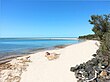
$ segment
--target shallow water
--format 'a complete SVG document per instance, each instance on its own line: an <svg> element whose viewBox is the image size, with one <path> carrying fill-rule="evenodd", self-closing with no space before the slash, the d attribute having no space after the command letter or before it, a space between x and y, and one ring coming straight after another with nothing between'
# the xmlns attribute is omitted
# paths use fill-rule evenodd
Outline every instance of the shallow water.
<svg viewBox="0 0 110 82"><path fill-rule="evenodd" d="M1 38L0 41L0 58L7 57L5 56L17 55L21 55L28 54L33 51L40 50L38 49L50 48L51 46L51 48L58 45L66 45L73 44L81 42L80 40L66 40L58 39L60 40L52 39L37 39L27 38L29 39L21 38L22 39L18 38Z"/></svg>

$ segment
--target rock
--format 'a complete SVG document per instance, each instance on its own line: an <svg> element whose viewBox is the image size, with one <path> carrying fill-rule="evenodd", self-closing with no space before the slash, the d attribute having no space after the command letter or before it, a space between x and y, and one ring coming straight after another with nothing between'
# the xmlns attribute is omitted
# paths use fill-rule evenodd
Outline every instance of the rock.
<svg viewBox="0 0 110 82"><path fill-rule="evenodd" d="M102 63L103 69L107 67L109 63L107 62L109 61L105 61L103 62Z"/></svg>
<svg viewBox="0 0 110 82"><path fill-rule="evenodd" d="M14 77L12 82L20 82L21 78L18 76L16 76Z"/></svg>
<svg viewBox="0 0 110 82"><path fill-rule="evenodd" d="M82 74L81 73L77 73L76 76L76 78L81 79L82 78Z"/></svg>
<svg viewBox="0 0 110 82"><path fill-rule="evenodd" d="M95 57L98 55L96 54L91 55L94 57Z"/></svg>
<svg viewBox="0 0 110 82"><path fill-rule="evenodd" d="M87 72L83 72L83 76L86 78L88 78L88 73Z"/></svg>
<svg viewBox="0 0 110 82"><path fill-rule="evenodd" d="M76 82L85 82L81 79L80 79Z"/></svg>
<svg viewBox="0 0 110 82"><path fill-rule="evenodd" d="M98 62L97 58L93 58L91 61L93 66L94 64L95 66L99 63Z"/></svg>
<svg viewBox="0 0 110 82"><path fill-rule="evenodd" d="M110 80L110 76L106 76L106 79L109 80Z"/></svg>
<svg viewBox="0 0 110 82"><path fill-rule="evenodd" d="M1 72L0 70L0 82L20 82L21 77L20 79L20 77L23 71L25 71L27 66L28 66L28 62L30 62L30 58L29 60L30 57L25 57L27 58L23 58L13 59L12 61L2 65L0 65Z"/></svg>
<svg viewBox="0 0 110 82"><path fill-rule="evenodd" d="M94 71L91 65L88 65L85 69L85 71L89 73L90 72Z"/></svg>
<svg viewBox="0 0 110 82"><path fill-rule="evenodd" d="M70 71L75 72L76 70L76 68L75 67L71 67L70 70Z"/></svg>
<svg viewBox="0 0 110 82"><path fill-rule="evenodd" d="M110 71L110 66L108 66L106 70L109 71Z"/></svg>
<svg viewBox="0 0 110 82"><path fill-rule="evenodd" d="M75 67L71 67L70 70L70 71L74 72L79 69L79 66L77 64Z"/></svg>
<svg viewBox="0 0 110 82"><path fill-rule="evenodd" d="M104 77L108 75L107 74L106 70L103 70L100 74L100 76Z"/></svg>

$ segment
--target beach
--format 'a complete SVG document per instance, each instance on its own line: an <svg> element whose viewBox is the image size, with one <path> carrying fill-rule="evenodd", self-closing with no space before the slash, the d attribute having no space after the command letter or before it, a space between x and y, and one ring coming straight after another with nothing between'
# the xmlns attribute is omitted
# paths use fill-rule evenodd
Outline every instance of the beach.
<svg viewBox="0 0 110 82"><path fill-rule="evenodd" d="M70 71L70 68L74 66L78 65L89 60L94 57L92 55L96 53L96 51L99 47L95 44L97 43L99 46L99 42L98 41L89 40L79 43L67 46L67 47L59 49L47 50L39 52L29 55L21 57L16 58L9 62L11 66L17 64L17 66L13 68L16 68L18 70L19 67L19 71L16 71L12 78L11 79L13 79L13 81L10 82L18 82L16 79L14 79L13 78L19 76L19 82L72 82L77 82L77 78L76 80L74 73ZM12 70L13 66L12 68L7 70L7 69L1 71L0 82L9 82L4 80L6 79L6 78L9 73L9 72L7 71ZM60 54L58 58L53 60L48 60L46 56L45 58L45 52L54 53ZM15 70L14 70L10 72L14 72ZM19 73L20 72L22 73Z"/></svg>

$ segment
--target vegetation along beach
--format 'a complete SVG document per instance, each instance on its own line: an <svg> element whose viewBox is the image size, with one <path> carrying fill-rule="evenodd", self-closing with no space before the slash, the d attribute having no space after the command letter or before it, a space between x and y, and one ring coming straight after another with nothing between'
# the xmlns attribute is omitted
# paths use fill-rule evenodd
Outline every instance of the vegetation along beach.
<svg viewBox="0 0 110 82"><path fill-rule="evenodd" d="M67 0L52 0L54 1L48 0L0 0L1 7L0 10L1 14L0 15L1 19L0 20L0 72L0 82L110 82L110 1L102 1L98 0L98 1L94 0L89 1L83 0L85 1Z"/></svg>

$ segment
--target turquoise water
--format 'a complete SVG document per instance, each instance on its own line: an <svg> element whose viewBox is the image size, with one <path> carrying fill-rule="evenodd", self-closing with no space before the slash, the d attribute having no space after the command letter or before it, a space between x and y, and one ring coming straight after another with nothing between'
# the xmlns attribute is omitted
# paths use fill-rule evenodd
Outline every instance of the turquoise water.
<svg viewBox="0 0 110 82"><path fill-rule="evenodd" d="M73 44L81 42L82 41L76 40L65 40L59 39L61 40L57 40L51 39L53 40L47 39L30 39L32 38L28 39L30 38L26 39L22 39L18 38L20 39L16 38L7 38L3 39L4 38L0 39L0 58L7 56L14 55L21 55L31 53L29 52L35 51L39 49L46 48L51 48L58 45L64 45Z"/></svg>

